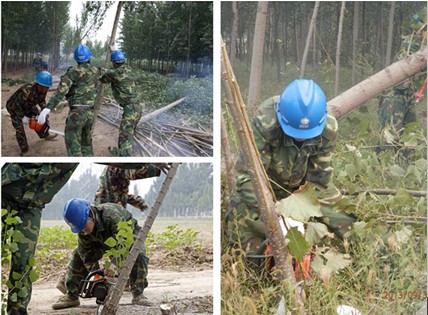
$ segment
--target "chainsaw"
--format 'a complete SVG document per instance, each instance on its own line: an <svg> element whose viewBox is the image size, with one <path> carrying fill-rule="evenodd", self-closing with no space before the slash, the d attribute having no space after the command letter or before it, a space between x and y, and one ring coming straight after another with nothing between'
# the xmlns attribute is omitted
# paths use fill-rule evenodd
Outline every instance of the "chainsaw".
<svg viewBox="0 0 428 315"><path fill-rule="evenodd" d="M84 280L81 280L79 287L79 296L82 298L90 298L95 297L97 305L96 315L100 315L104 307L104 304L110 288L116 284L111 278L105 276L103 269L99 269L91 272Z"/></svg>
<svg viewBox="0 0 428 315"><path fill-rule="evenodd" d="M64 136L64 133L56 130L50 129L50 127L48 123L47 122L43 123L39 123L35 118L31 118L29 121L29 125L30 129L32 129L42 138L46 138L49 133L49 132L63 136Z"/></svg>

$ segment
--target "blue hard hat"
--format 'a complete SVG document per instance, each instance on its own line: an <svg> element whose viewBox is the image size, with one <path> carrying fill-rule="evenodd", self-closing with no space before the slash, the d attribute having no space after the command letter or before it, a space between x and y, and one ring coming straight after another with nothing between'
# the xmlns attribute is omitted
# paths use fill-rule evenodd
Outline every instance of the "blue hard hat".
<svg viewBox="0 0 428 315"><path fill-rule="evenodd" d="M125 56L121 50L116 50L112 52L111 57L111 61L113 62L120 63L125 61Z"/></svg>
<svg viewBox="0 0 428 315"><path fill-rule="evenodd" d="M64 207L64 211L63 216L66 223L70 226L73 233L80 233L85 227L89 216L90 208L90 204L87 200L75 198L68 201Z"/></svg>
<svg viewBox="0 0 428 315"><path fill-rule="evenodd" d="M74 53L74 59L79 63L84 63L88 61L92 58L92 54L90 50L86 45L80 44L79 45L75 50Z"/></svg>
<svg viewBox="0 0 428 315"><path fill-rule="evenodd" d="M52 82L52 75L47 71L42 71L38 73L35 79L36 83L43 86L47 87L51 87L53 85Z"/></svg>
<svg viewBox="0 0 428 315"><path fill-rule="evenodd" d="M291 137L299 139L309 139L320 135L322 132L326 123L327 115L327 104L325 95L321 88L312 80L299 79L292 82L288 85L280 97L277 104L277 117L284 133Z"/></svg>

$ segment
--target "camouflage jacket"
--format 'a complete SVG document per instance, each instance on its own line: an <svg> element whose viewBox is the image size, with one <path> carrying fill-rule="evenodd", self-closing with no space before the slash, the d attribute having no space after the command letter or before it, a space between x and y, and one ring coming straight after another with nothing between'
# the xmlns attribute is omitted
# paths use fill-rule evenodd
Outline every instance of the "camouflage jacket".
<svg viewBox="0 0 428 315"><path fill-rule="evenodd" d="M2 168L2 208L10 207L14 209L19 208L42 208L53 199L55 195L66 183L79 163L7 163Z"/></svg>
<svg viewBox="0 0 428 315"><path fill-rule="evenodd" d="M321 135L312 139L308 139L297 145L293 139L285 134L281 128L277 118L276 109L277 102L279 97L277 96L268 99L260 105L251 123L256 145L260 153L261 159L267 174L272 183L272 187L278 199L286 198L289 193L293 191L306 182L310 182L321 191L329 190L323 197L327 203L331 197L334 200L341 197L339 191L332 185L331 180L333 170L332 165L332 152L335 147L335 143L338 126L334 117L328 116L325 128ZM237 165L236 171L237 179L236 183L238 188L251 179L241 157Z"/></svg>
<svg viewBox="0 0 428 315"><path fill-rule="evenodd" d="M20 117L26 116L29 117L35 116L39 114L39 110L36 105L39 105L41 109L46 108L46 103L45 99L47 93L42 93L37 91L36 84L29 83L22 86L11 96L7 102L8 109L16 115Z"/></svg>
<svg viewBox="0 0 428 315"><path fill-rule="evenodd" d="M125 169L109 166L105 168L100 178L99 188L96 193L95 202L98 204L107 203L107 202L119 204L126 209L126 205L129 204L141 210L145 210L147 206L143 198L137 195L129 194L129 189L130 181L158 176L160 175L160 170L150 164L143 164L141 168L137 169Z"/></svg>
<svg viewBox="0 0 428 315"><path fill-rule="evenodd" d="M103 83L110 83L113 93L113 95L117 102L122 106L132 103L139 103L135 90L135 82L132 76L132 70L128 65L124 64L118 68L110 69L105 69L103 74L100 80Z"/></svg>
<svg viewBox="0 0 428 315"><path fill-rule="evenodd" d="M42 59L43 58L37 57L35 59L34 57L33 63L33 67L38 71L42 71L43 62Z"/></svg>
<svg viewBox="0 0 428 315"><path fill-rule="evenodd" d="M88 63L84 63L74 67L70 67L64 75L63 75L56 91L49 101L47 106L50 110L54 109L63 98L65 96L70 105L80 104L81 105L94 106L97 93L97 89L99 84L100 70L99 68L95 67Z"/></svg>
<svg viewBox="0 0 428 315"><path fill-rule="evenodd" d="M91 205L91 209L95 216L94 220L95 224L94 230L90 234L86 235L82 233L78 233L78 246L77 251L82 260L85 265L91 265L98 262L106 251L110 249L110 247L104 243L110 236L115 238L119 230L118 225L119 222L131 220L135 236L138 235L140 228L137 221L133 218L131 213L119 205L110 203L104 203L106 204Z"/></svg>

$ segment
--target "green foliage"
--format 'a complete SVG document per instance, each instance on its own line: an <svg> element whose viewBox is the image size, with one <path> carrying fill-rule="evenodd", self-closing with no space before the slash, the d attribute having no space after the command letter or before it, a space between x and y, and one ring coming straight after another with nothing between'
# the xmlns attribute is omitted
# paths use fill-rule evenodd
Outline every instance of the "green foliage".
<svg viewBox="0 0 428 315"><path fill-rule="evenodd" d="M22 273L12 272L11 276L14 281L15 279L15 286L12 285L8 278L8 272L4 272L5 269L10 271L11 259L11 254L18 251L18 244L24 238L24 234L15 228L22 223L22 221L15 210L2 209L1 213L2 231L1 261L2 275L2 284L6 284L6 286L2 286L1 295L2 315L6 308L5 306L7 302L8 294L7 295L8 290L12 290L19 289L19 291L15 291L10 297L11 300L17 300L17 297L24 297L28 295L28 289L25 282L22 281L23 277L29 273L30 282L33 282L38 279L38 274L33 270L29 271L34 265L34 259L30 258L28 265L24 266Z"/></svg>
<svg viewBox="0 0 428 315"><path fill-rule="evenodd" d="M188 112L189 116L202 115L207 115L212 121L213 107L213 83L212 76L206 76L208 77L200 78L192 77L188 79L184 80L179 79L172 82L172 83L167 90L167 97L171 103L172 102L183 97L187 97L186 101L181 107L182 111Z"/></svg>
<svg viewBox="0 0 428 315"><path fill-rule="evenodd" d="M192 229L186 229L184 232L181 228L180 230L177 225L171 225L167 227L167 230L159 234L154 234L150 232L147 238L146 243L147 249L155 245L167 250L176 250L177 248L189 246L193 245L196 243L199 232L195 231Z"/></svg>
<svg viewBox="0 0 428 315"><path fill-rule="evenodd" d="M129 255L131 247L134 243L134 236L132 226L132 221L131 220L127 221L123 221L118 223L118 230L115 236L108 238L104 243L111 248L104 253L103 258L110 258L118 269L119 274L123 268L126 259ZM110 261L105 261L104 264L104 268L108 268L112 265Z"/></svg>

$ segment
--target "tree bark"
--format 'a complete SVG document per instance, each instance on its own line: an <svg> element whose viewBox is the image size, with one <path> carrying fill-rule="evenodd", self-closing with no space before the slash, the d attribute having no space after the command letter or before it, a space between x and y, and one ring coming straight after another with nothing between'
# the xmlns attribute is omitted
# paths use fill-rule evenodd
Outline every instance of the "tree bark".
<svg viewBox="0 0 428 315"><path fill-rule="evenodd" d="M107 53L104 65L104 68L109 68L110 58L111 53L110 50L110 46L113 46L115 42L115 39L118 25L121 11L123 5L123 1L119 1L114 22L112 29L112 31L109 43L109 47L107 47ZM105 84L101 83L98 89L97 97L96 101L95 110L95 117L97 116L99 109L101 105L104 94L104 92ZM95 120L94 123L95 125Z"/></svg>
<svg viewBox="0 0 428 315"><path fill-rule="evenodd" d="M254 35L253 47L252 52L251 69L249 85L248 103L248 107L250 110L254 108L259 98L261 77L263 65L263 56L264 44L266 21L267 15L268 1L259 1L258 4L257 12Z"/></svg>
<svg viewBox="0 0 428 315"><path fill-rule="evenodd" d="M231 34L230 58L232 65L234 65L236 61L236 52L238 31L239 19L238 3L235 1L233 1L232 4L233 16L233 20Z"/></svg>
<svg viewBox="0 0 428 315"><path fill-rule="evenodd" d="M110 288L105 305L100 315L113 315L116 313L120 299L122 296L125 286L138 255L146 240L148 234L160 209L165 196L175 175L178 168L178 163L173 163L162 186L154 205L146 218L144 226L140 231L131 249L128 257L125 262L123 269L118 278L116 285Z"/></svg>
<svg viewBox="0 0 428 315"><path fill-rule="evenodd" d="M301 314L306 314L299 293L295 290L296 286L291 259L284 241L284 236L279 224L279 217L275 210L275 198L266 173L264 168L261 162L259 152L255 144L252 132L238 84L229 61L225 44L222 40L222 72L223 76L222 81L223 89L228 96L227 99L234 100L229 105L236 128L245 162L250 176L258 204L261 217L266 226L267 234L267 238L272 245L275 261L275 265L279 272L280 277L288 282L292 293L293 306Z"/></svg>
<svg viewBox="0 0 428 315"><path fill-rule="evenodd" d="M425 46L423 49L401 60L394 63L388 67L375 74L344 92L328 102L328 109L329 113L338 119L340 119L357 107L363 103L375 97L384 91L396 85L422 71L426 70L427 64L427 49Z"/></svg>
<svg viewBox="0 0 428 315"><path fill-rule="evenodd" d="M338 94L339 88L340 66L340 62L341 48L342 40L343 22L345 10L345 1L342 1L340 13L337 42L336 49L336 63L335 84L335 90L334 95L337 96Z"/></svg>
<svg viewBox="0 0 428 315"><path fill-rule="evenodd" d="M391 53L392 49L393 33L394 20L395 6L395 1L391 1L391 5L389 19L388 33L387 48L385 63L385 67L389 66L391 62Z"/></svg>
<svg viewBox="0 0 428 315"><path fill-rule="evenodd" d="M357 67L357 47L358 43L359 27L359 20L360 6L360 2L355 0L354 4L354 8L353 27L352 50L352 85L353 87L356 83L357 79L357 73L356 75Z"/></svg>
<svg viewBox="0 0 428 315"><path fill-rule="evenodd" d="M302 59L300 75L299 79L300 78L301 80L304 76L307 59L312 36L313 36L315 24L316 24L316 20L320 3L321 2L317 1L316 0L314 10L312 16L310 25L306 41L304 52Z"/></svg>

